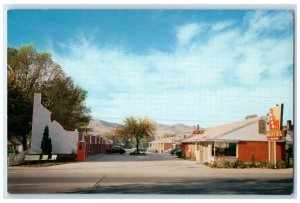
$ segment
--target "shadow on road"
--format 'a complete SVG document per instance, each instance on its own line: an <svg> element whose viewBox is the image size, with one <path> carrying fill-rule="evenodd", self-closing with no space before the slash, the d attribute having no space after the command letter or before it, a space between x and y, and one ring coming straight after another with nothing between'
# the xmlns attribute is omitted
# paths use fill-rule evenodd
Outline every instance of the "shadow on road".
<svg viewBox="0 0 300 203"><path fill-rule="evenodd" d="M126 162L131 161L129 162L136 161L164 161L168 160L168 161L172 160L176 160L180 159L176 157L169 154L148 153L145 154L147 155L131 155L128 153L124 153L126 154L98 154L93 156L89 156L86 158L86 162L100 162L98 161L105 162Z"/></svg>
<svg viewBox="0 0 300 203"><path fill-rule="evenodd" d="M71 193L88 194L157 194L190 194L213 195L291 195L293 192L293 178L273 179L265 179L261 180L255 179L241 179L237 178L233 179L206 179L186 181L166 182L161 181L154 184L136 184L108 185L102 185L100 184L92 190L79 189Z"/></svg>

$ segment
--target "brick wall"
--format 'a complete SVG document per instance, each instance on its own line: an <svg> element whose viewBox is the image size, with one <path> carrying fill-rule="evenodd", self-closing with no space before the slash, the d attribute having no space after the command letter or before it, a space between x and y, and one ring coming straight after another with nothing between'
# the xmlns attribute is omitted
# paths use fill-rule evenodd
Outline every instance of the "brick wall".
<svg viewBox="0 0 300 203"><path fill-rule="evenodd" d="M196 158L195 149L195 144L191 144L189 145L190 157L195 159Z"/></svg>
<svg viewBox="0 0 300 203"><path fill-rule="evenodd" d="M238 159L245 162L251 162L251 153L254 153L254 155L256 162L260 162L266 160L268 160L268 142L239 142L238 145Z"/></svg>
<svg viewBox="0 0 300 203"><path fill-rule="evenodd" d="M261 142L249 141L247 142L239 142L238 145L238 159L245 162L250 162L251 160L251 155L252 151L254 153L255 161L258 162L265 161L269 159L268 144L268 142ZM276 146L276 159L277 161L281 160L285 160L285 143L277 143Z"/></svg>
<svg viewBox="0 0 300 203"><path fill-rule="evenodd" d="M164 151L170 149L168 148L172 148L173 144L171 143L164 143L164 150L163 148Z"/></svg>
<svg viewBox="0 0 300 203"><path fill-rule="evenodd" d="M279 142L277 143L276 144L276 159L277 161L284 160L285 160L285 142Z"/></svg>
<svg viewBox="0 0 300 203"><path fill-rule="evenodd" d="M183 143L181 147L182 149L182 156L189 158L195 158L195 144L193 143Z"/></svg>
<svg viewBox="0 0 300 203"><path fill-rule="evenodd" d="M187 157L189 157L188 150L188 143L182 143L182 147L181 145L182 151L182 156Z"/></svg>

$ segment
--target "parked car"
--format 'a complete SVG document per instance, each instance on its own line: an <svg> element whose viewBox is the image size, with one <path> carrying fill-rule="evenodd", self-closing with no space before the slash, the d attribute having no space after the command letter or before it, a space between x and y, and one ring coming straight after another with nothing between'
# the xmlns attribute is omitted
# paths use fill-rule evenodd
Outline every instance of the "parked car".
<svg viewBox="0 0 300 203"><path fill-rule="evenodd" d="M139 152L141 153L145 153L147 151L143 148L139 148ZM130 151L133 153L137 153L137 148L134 148Z"/></svg>
<svg viewBox="0 0 300 203"><path fill-rule="evenodd" d="M169 154L174 155L176 151L177 151L182 149L176 148L173 149L169 152L171 153Z"/></svg>
<svg viewBox="0 0 300 203"><path fill-rule="evenodd" d="M107 150L106 149L106 154L117 153L122 154L127 152L122 148L117 146L113 147L111 149Z"/></svg>
<svg viewBox="0 0 300 203"><path fill-rule="evenodd" d="M176 153L174 153L177 157L181 157L182 155L182 149L178 149L178 150L174 152Z"/></svg>

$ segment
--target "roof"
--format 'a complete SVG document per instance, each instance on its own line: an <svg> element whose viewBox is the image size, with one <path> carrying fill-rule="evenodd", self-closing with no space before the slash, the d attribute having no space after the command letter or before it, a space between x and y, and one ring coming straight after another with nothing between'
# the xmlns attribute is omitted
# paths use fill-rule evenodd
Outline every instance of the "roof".
<svg viewBox="0 0 300 203"><path fill-rule="evenodd" d="M100 136L100 133L99 132L91 131L89 132L87 132L87 134L96 136Z"/></svg>
<svg viewBox="0 0 300 203"><path fill-rule="evenodd" d="M241 141L267 141L267 139L266 135L259 134L258 132L258 128L257 124L259 120L265 120L265 117L261 116L259 117L258 117L247 119L222 125L209 128L207 128L203 134L196 135L182 141L184 143L191 143L199 141L230 141L234 142Z"/></svg>
<svg viewBox="0 0 300 203"><path fill-rule="evenodd" d="M173 142L174 138L175 137L167 137L165 138L161 138L157 140L155 140L149 143L173 143L174 141Z"/></svg>

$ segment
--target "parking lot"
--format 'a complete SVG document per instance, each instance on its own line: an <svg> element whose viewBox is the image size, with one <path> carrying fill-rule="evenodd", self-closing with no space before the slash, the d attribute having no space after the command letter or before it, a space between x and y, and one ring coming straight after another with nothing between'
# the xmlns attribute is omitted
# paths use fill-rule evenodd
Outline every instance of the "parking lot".
<svg viewBox="0 0 300 203"><path fill-rule="evenodd" d="M128 149L126 153L121 155L119 154L112 154L108 155L104 154L100 154L92 156L90 156L85 160L88 161L94 161L99 162L97 161L104 162L129 162L134 161L132 162L147 161L158 161L177 160L182 160L174 156L172 156L168 154L152 153L147 152L146 155L140 155L138 156L134 155L130 155L130 151Z"/></svg>
<svg viewBox="0 0 300 203"><path fill-rule="evenodd" d="M168 154L161 154L149 153L145 156L132 156L127 153L122 155L118 154L108 155L102 154L90 157L84 162L79 162L42 168L8 167L8 192L15 194L22 194L61 193L74 194L72 193L103 194L183 194L216 195L238 194L247 195L252 194L271 195L290 195L293 191L293 169L287 169L274 170L270 169L213 169L203 165L190 161L177 158Z"/></svg>

